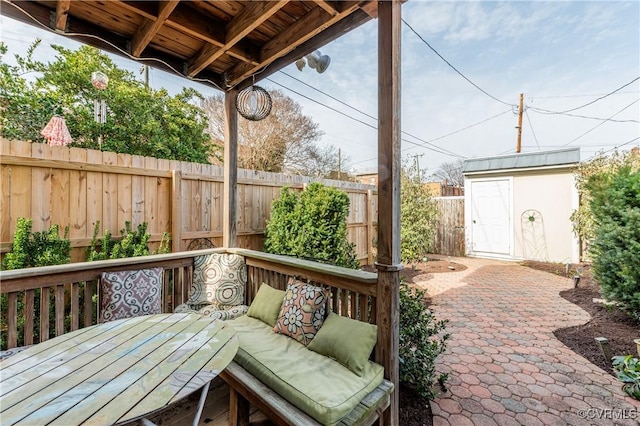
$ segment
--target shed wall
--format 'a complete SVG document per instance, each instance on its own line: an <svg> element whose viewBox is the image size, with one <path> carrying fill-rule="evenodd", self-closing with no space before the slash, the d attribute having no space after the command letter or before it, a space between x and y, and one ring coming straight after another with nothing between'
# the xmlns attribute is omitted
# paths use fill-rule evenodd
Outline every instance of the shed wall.
<svg viewBox="0 0 640 426"><path fill-rule="evenodd" d="M510 200L512 204L511 231L510 253L507 257L517 260L524 259L557 262L570 262L575 263L579 261L579 243L572 231L571 213L578 208L578 196L574 181L572 168L564 168L511 170L507 171L497 170L484 173L475 173L465 176L465 187L470 189L472 181L481 181L489 179L511 179ZM467 254L474 256L494 256L490 253L473 252L473 238L470 231L471 213L467 207L465 217L467 238L471 244L467 244ZM473 197L472 191L467 191L465 198ZM467 199L465 205L470 207L474 201ZM494 257L506 257L497 253Z"/></svg>
<svg viewBox="0 0 640 426"><path fill-rule="evenodd" d="M577 262L578 258L574 258L577 244L572 231L572 225L570 218L572 211L576 208L574 179L572 173L564 172L562 173L540 173L515 175L513 180L514 230L514 257L524 259L560 262Z"/></svg>

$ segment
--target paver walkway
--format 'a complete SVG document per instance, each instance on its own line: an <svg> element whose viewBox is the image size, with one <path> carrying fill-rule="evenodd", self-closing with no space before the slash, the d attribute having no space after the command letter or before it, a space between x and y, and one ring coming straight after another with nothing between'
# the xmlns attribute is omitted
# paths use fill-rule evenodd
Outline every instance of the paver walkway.
<svg viewBox="0 0 640 426"><path fill-rule="evenodd" d="M589 314L559 296L559 292L572 286L573 282L569 279L524 267L514 263L481 259L453 258L452 261L466 265L468 269L458 272L431 274L419 277L421 286L429 290L437 317L450 320L447 331L452 334L446 353L441 355L439 370L450 374L447 393L441 395L431 404L434 417L434 426L497 425L640 425L640 403L624 394L619 381L568 348L553 336L554 329L586 323L590 319Z"/></svg>

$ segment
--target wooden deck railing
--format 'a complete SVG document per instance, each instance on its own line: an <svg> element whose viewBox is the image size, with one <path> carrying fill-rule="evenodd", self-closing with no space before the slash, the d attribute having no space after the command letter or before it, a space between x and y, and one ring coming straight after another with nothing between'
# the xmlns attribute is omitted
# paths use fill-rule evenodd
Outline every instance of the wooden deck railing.
<svg viewBox="0 0 640 426"><path fill-rule="evenodd" d="M245 257L248 270L248 279L246 295L247 304L251 303L262 281L283 290L289 278L296 277L313 282L331 289L330 306L335 313L376 324L377 274L337 267L289 257L242 249L209 249L203 250L121 259L60 265L7 271L0 271L1 292L3 300L2 313L2 332L6 337L6 348L38 343L73 330L95 324L98 316L96 301L98 282L102 272L162 267L165 271L162 295L162 312L171 312L176 305L186 302L191 284L193 260L198 255L219 252L237 253Z"/></svg>

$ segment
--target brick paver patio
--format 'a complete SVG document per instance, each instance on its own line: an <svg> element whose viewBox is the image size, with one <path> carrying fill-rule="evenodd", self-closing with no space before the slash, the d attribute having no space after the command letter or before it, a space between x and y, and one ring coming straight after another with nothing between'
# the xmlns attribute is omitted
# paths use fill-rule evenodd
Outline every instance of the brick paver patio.
<svg viewBox="0 0 640 426"><path fill-rule="evenodd" d="M621 392L621 382L572 351L554 337L553 330L588 322L589 314L559 296L559 292L572 286L572 280L520 266L514 263L480 259L454 258L453 261L468 266L466 271L424 275L419 285L429 290L437 317L450 320L448 331L452 334L446 353L441 356L439 370L450 374L447 393L441 395L431 404L434 416L434 426L495 425L640 425L640 403Z"/></svg>

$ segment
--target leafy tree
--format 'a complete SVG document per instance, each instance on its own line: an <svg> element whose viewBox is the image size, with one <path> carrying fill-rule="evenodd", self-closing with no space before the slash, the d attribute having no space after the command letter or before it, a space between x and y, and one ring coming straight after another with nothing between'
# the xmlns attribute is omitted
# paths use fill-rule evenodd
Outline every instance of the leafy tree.
<svg viewBox="0 0 640 426"><path fill-rule="evenodd" d="M284 172L319 177L329 177L331 172L338 169L338 155L337 148L333 146L322 148L316 144L322 134L317 125L310 117L303 115L301 105L279 91L270 91L273 103L273 107L269 116L263 120L255 122L239 117L239 166L248 169L275 172ZM224 96L220 94L207 98L201 103L209 118L209 132L217 147L217 156L221 159L224 142ZM348 169L348 159L344 159L342 169Z"/></svg>
<svg viewBox="0 0 640 426"><path fill-rule="evenodd" d="M622 308L640 321L640 252L640 173L625 165L613 174L592 175L585 186L591 196L590 208L593 215L594 227L594 237L591 249L593 257L593 268L595 277L599 282L604 296L619 303Z"/></svg>
<svg viewBox="0 0 640 426"><path fill-rule="evenodd" d="M350 268L359 268L359 263L356 258L353 244L348 241L346 221L349 208L349 199L346 193L335 188L327 187L319 183L313 183L300 193L284 187L279 198L272 203L271 216L265 231L265 240L264 247L266 252L285 255L289 255Z"/></svg>
<svg viewBox="0 0 640 426"><path fill-rule="evenodd" d="M437 206L432 202L429 190L422 181L421 176L418 176L415 164L407 167L406 163L401 172L401 257L404 263L415 263L425 256L432 247L434 237L436 230L436 223L438 212Z"/></svg>
<svg viewBox="0 0 640 426"><path fill-rule="evenodd" d="M102 150L195 162L208 163L210 146L208 136L205 132L207 119L202 110L191 102L202 97L194 90L186 89L172 98L165 89L157 90L149 89L130 72L118 68L109 57L92 47L84 46L74 51L52 44L56 54L54 62L44 63L33 59L34 53L40 43L39 39L28 50L24 58L16 54L17 66L0 63L0 108L2 112L2 137L44 142L40 132L54 113L64 115L75 146L99 149L98 139L102 136ZM106 123L100 124L94 120L94 100L105 100L107 105ZM108 88L97 90L91 83L91 73L98 70L109 76ZM0 43L0 55L5 55L7 51L6 45ZM26 80L27 74L35 74L35 79Z"/></svg>
<svg viewBox="0 0 640 426"><path fill-rule="evenodd" d="M640 155L631 151L627 151L619 152L616 150L609 156L601 154L586 162L581 163L574 173L575 180L580 199L580 204L578 209L573 212L570 218L574 225L574 231L587 245L587 249L594 236L594 218L591 208L591 203L592 197L590 180L597 175L602 177L613 174L623 167L629 167L637 172L640 171Z"/></svg>

